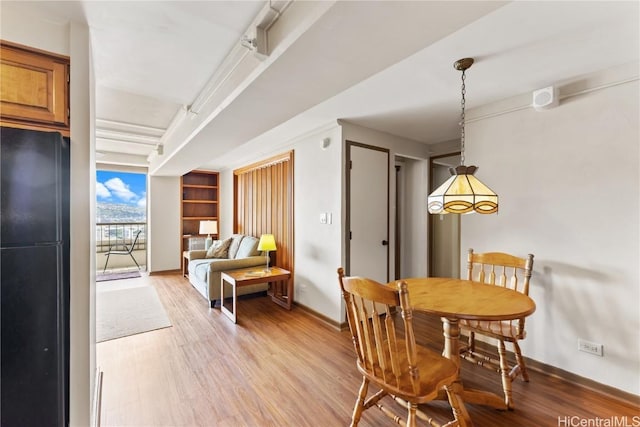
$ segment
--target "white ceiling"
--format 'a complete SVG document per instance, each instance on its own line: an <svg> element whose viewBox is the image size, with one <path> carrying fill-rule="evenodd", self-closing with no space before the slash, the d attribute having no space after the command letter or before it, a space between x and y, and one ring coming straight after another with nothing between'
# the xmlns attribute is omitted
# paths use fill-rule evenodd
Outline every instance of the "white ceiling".
<svg viewBox="0 0 640 427"><path fill-rule="evenodd" d="M639 2L518 1L514 2L348 1L301 2L273 1L256 1L82 2L25 2L19 6L37 9L59 19L86 19L90 29L96 77L97 151L103 155L97 160L146 165L149 156L151 172L163 175L180 174L197 167L222 168L232 159L239 160L269 136L284 141L338 119L431 144L458 137L460 74L451 67L455 60L471 55L477 61L467 74L467 106L471 108L552 85L568 84L587 74L640 60ZM244 35L254 36L256 26L272 22L275 11L283 12L267 32L274 45L268 56L255 56L239 43ZM161 141L164 149L163 155L151 154Z"/></svg>

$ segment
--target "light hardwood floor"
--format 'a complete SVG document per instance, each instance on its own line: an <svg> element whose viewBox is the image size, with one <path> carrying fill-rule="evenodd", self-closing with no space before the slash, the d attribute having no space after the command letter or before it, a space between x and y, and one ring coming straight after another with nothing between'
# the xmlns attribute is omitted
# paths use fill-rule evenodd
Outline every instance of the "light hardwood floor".
<svg viewBox="0 0 640 427"><path fill-rule="evenodd" d="M291 311L285 310L266 297L241 299L238 303L238 324L233 324L216 309L209 309L208 304L182 276L178 274L131 279L155 286L172 323L172 327L97 344L97 364L104 373L101 419L101 426L347 426L361 379L356 370L353 349L347 331L339 332L296 307ZM629 425L640 425L640 410L636 405L611 398L536 372L530 372L531 382L514 381L513 388L516 410L500 411L476 405L466 405L476 427L509 426L536 427L547 426L608 425L602 424L578 424L581 420L626 418ZM499 376L463 361L462 376L466 384L500 393L501 389ZM435 349L441 349L443 341L440 320L418 314L415 320L416 332ZM390 421L376 410L372 409L364 413L360 426L388 426ZM428 407L439 421L443 421L450 416L446 402L435 402ZM338 286L337 280L325 286Z"/></svg>

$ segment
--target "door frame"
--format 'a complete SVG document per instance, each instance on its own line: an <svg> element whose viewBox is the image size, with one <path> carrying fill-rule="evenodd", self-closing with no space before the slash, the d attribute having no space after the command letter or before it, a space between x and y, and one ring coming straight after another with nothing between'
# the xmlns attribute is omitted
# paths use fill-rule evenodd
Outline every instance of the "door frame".
<svg viewBox="0 0 640 427"><path fill-rule="evenodd" d="M394 159L395 183L395 195L394 236L394 280L398 280L401 279L401 269L402 265L401 258L402 252L401 248L402 244L402 220L404 200L404 189L402 188L404 184L403 165L399 164L398 156Z"/></svg>
<svg viewBox="0 0 640 427"><path fill-rule="evenodd" d="M351 194L351 147L358 147L383 152L387 154L387 177L386 200L386 207L387 227L386 234L388 239L390 239L389 228L390 217L389 213L390 191L390 149L380 147L348 140L346 140L345 170L345 188L346 205L344 241L345 245L345 274L349 276L351 258L350 254L351 246L351 240L350 236L351 228L351 208L350 204ZM389 281L389 257L391 242L387 245L386 268L386 280Z"/></svg>

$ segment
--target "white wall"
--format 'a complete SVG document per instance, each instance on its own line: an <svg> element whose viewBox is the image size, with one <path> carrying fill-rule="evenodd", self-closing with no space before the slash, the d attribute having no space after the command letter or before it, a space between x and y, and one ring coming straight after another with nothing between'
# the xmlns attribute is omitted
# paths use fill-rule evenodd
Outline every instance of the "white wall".
<svg viewBox="0 0 640 427"><path fill-rule="evenodd" d="M428 272L428 241L427 237L428 221L428 214L426 210L427 184L429 178L428 161L411 159L407 158L402 165L404 176L404 189L403 206L401 206L401 223L403 228L401 232L401 273L398 277L426 277Z"/></svg>
<svg viewBox="0 0 640 427"><path fill-rule="evenodd" d="M180 206L181 201L180 186L180 177L148 176L148 231L147 235L148 243L148 272L154 272L176 270L181 268Z"/></svg>
<svg viewBox="0 0 640 427"><path fill-rule="evenodd" d="M233 197L233 179L232 170L288 150L294 149L295 273L295 301L336 322L345 322L342 298L338 287L336 269L345 264L344 243L344 161L345 139L365 143L390 149L392 160L396 154L413 158L410 176L419 181L409 187L412 201L421 200L411 205L413 209L424 205L426 198L427 157L428 153L427 147L416 142L346 123L330 124L284 144L280 141L267 141L261 145L262 152L254 158L245 160L242 164L230 165L228 169L221 171L221 235L226 236L232 233ZM423 208L412 217L409 229L426 237L426 215ZM417 240L416 249L417 257L425 262L415 267L419 272L426 268L426 238ZM332 215L332 224L320 224L320 215L323 211ZM322 142L327 137L332 141L326 149L322 150ZM263 148L271 143L278 147L269 152ZM392 190L396 184L393 177ZM389 169L394 170L392 161Z"/></svg>
<svg viewBox="0 0 640 427"><path fill-rule="evenodd" d="M68 24L56 22L44 16L41 12L37 10L37 5L26 5L22 2L14 1L3 1L1 6L2 8L0 31L0 35L2 39L41 49L47 51L70 56L70 28Z"/></svg>
<svg viewBox="0 0 640 427"><path fill-rule="evenodd" d="M341 237L342 219L341 215L342 149L341 128L334 123L284 144L280 141L267 141L277 147L270 151L263 150L255 157L221 171L221 236L231 235L233 224L233 169L238 168L286 151L294 149L294 261L295 275L294 301L336 321L340 316L340 296L338 290L336 270L342 263ZM332 213L332 224L320 224L320 212ZM332 143L323 151L321 144L324 138L330 138ZM269 145L261 144L262 148Z"/></svg>
<svg viewBox="0 0 640 427"><path fill-rule="evenodd" d="M405 218L403 222L405 226L406 236L412 236L410 241L405 236L405 245L410 242L411 254L405 272L410 277L426 275L428 259L427 254L427 227L428 221L426 211L427 184L428 180L429 150L427 146L415 141L355 125L344 121L340 121L343 128L343 140L361 143L389 149L390 153L390 167L389 171L390 183L389 187L390 191L389 198L390 203L389 222L390 229L389 278L395 277L394 247L395 237L395 205L394 207L396 182L395 175L395 157L398 156L413 160L405 163L407 167L405 177ZM346 195L346 187L342 190ZM342 202L346 205L346 200Z"/></svg>
<svg viewBox="0 0 640 427"><path fill-rule="evenodd" d="M521 255L535 254L531 293L538 309L527 321L528 336L522 345L525 356L636 395L640 394L640 351L639 216L639 98L638 63L586 77L570 88L561 88L561 96L606 84L631 78L630 82L563 99L557 108L538 113L530 108L477 120L473 118L495 113L495 105L470 112L467 128L467 163L480 166L477 176L500 196L499 215L466 215L462 217L462 257L470 246L478 251L499 250ZM604 344L604 358L577 351L578 337ZM530 103L530 94L523 98L510 100L512 105ZM503 102L500 108L506 112L509 102Z"/></svg>
<svg viewBox="0 0 640 427"><path fill-rule="evenodd" d="M85 426L90 418L96 367L95 344L95 259L92 255L95 250L95 150L94 127L95 119L93 70L91 64L89 30L84 24L71 24L69 38L71 57L71 145L71 296L70 414L70 426Z"/></svg>
<svg viewBox="0 0 640 427"><path fill-rule="evenodd" d="M233 196L233 180L234 178L232 169L226 169L219 172L219 180L218 184L219 188L218 200L219 204L219 219L218 223L219 235L223 238L226 236L230 236L233 232L233 205L234 201Z"/></svg>
<svg viewBox="0 0 640 427"><path fill-rule="evenodd" d="M93 138L92 124L94 120L93 98L94 86L92 75L88 27L82 24L57 24L38 13L36 4L3 2L0 29L2 39L56 53L70 56L72 81L70 98L71 114L71 243L70 248L71 254L70 291L71 295L70 322L70 426L89 426L91 405L92 387L95 365L95 259L91 255L95 250L94 234L95 222L95 173L94 160L95 142Z"/></svg>
<svg viewBox="0 0 640 427"><path fill-rule="evenodd" d="M336 126L314 135L309 135L295 144L294 204L295 264L295 301L333 320L340 319L341 296L339 291L336 272L338 267L343 265L342 238L343 223L341 190L343 179L342 171L343 147L340 127ZM320 224L320 216L323 212L331 214L331 224ZM330 138L330 145L323 150L322 142L326 138Z"/></svg>

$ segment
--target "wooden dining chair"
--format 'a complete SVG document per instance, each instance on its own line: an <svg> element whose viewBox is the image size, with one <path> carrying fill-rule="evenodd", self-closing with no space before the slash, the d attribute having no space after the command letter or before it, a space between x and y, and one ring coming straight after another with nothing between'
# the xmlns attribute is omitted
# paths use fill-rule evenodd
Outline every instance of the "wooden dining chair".
<svg viewBox="0 0 640 427"><path fill-rule="evenodd" d="M459 325L463 334L468 335L468 345L460 347L463 358L489 369L497 371L501 374L505 403L509 409L513 409L514 405L512 397L512 382L520 373L525 381L530 381L518 341L524 339L526 335L525 326L525 318L519 318L510 320L496 321L486 321L460 320ZM530 280L532 273L534 256L530 254L523 258L501 252L479 253L474 253L473 248L468 250L467 279L497 286L506 287L522 293L528 296ZM498 359L492 354L478 349L476 345L475 334L481 334L498 340ZM510 368L507 356L505 342L512 343L516 361L514 366Z"/></svg>
<svg viewBox="0 0 640 427"><path fill-rule="evenodd" d="M457 367L452 361L426 348L416 344L413 327L410 299L406 283L400 281L396 290L369 279L358 277L345 277L342 267L338 271L339 282L346 305L348 322L357 358L357 368L363 377L352 416L351 426L357 426L364 411L375 406L399 425L415 426L417 417L434 426L441 425L419 409L418 405L435 399L444 387L453 412L453 419L444 426L466 426L467 412L456 391L460 387L455 381L457 377ZM392 410L381 404L381 399L388 396L409 411L406 422ZM367 399L368 388L370 383L381 389ZM400 313L394 313L395 307L400 307Z"/></svg>

